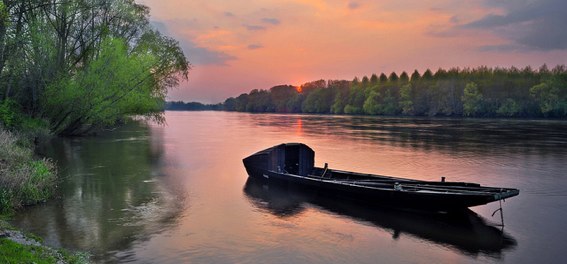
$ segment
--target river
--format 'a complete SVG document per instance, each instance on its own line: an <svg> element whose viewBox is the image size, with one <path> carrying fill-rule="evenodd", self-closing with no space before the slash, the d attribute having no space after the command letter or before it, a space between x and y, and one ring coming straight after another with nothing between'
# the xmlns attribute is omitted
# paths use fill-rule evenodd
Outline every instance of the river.
<svg viewBox="0 0 567 264"><path fill-rule="evenodd" d="M39 151L59 163L61 197L27 209L14 216L14 224L43 238L46 244L91 252L95 262L176 263L520 263L562 263L567 239L567 121L523 120L446 119L234 113L224 112L166 112L167 126L133 123L97 137L54 139L41 145ZM427 180L470 181L487 185L518 188L521 194L502 203L505 226L500 228L500 215L491 215L500 205L496 203L472 208L472 212L461 216L429 215L362 206L352 202L314 196L304 192L249 181L241 159L255 152L283 142L302 142L314 148L316 166L327 162L331 168Z"/></svg>

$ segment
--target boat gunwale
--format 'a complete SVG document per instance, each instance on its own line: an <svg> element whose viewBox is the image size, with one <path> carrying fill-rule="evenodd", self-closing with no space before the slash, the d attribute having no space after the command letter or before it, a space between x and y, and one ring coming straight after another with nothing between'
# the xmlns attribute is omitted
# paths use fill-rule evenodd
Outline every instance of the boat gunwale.
<svg viewBox="0 0 567 264"><path fill-rule="evenodd" d="M320 176L314 175L303 176L289 173L266 170L276 174L317 182L321 182L365 189L396 192L415 193L422 195L441 195L470 196L488 196L493 197L496 199L501 199L494 196L505 196L504 198L517 195L519 191L515 189L509 188L487 187L481 186L468 187L462 186L445 186L437 188L434 187L410 185L410 189L405 189L397 190L390 187L388 188L379 187L353 183L352 181L342 181L330 178L324 178ZM458 188L474 188L489 189L492 191L470 190L453 190ZM354 174L377 177L383 177L380 175L355 173ZM394 179L406 180L406 179L387 176L384 176L385 178ZM416 180L409 179L407 180L418 182L428 183L428 181ZM329 170L332 171L351 174L351 172L336 170ZM383 184L385 185L392 186L392 184ZM407 187L409 185L402 185L403 187ZM499 192L495 192L495 190L500 190ZM421 191L428 191L426 192L419 192Z"/></svg>

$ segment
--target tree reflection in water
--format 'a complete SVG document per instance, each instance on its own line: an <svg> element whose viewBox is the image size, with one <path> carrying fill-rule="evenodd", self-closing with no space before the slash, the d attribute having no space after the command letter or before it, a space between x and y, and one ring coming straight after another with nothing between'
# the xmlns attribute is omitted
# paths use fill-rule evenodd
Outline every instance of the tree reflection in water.
<svg viewBox="0 0 567 264"><path fill-rule="evenodd" d="M95 261L126 261L130 258L126 253L118 256L117 252L128 250L136 242L145 241L152 235L169 229L175 224L184 207L184 196L165 181L160 170L160 164L163 153L163 143L159 142L160 136L155 134L150 137L150 133L161 133L158 129L150 130L145 124L131 123L111 133L94 137L63 139L54 139L41 146L39 151L59 162L61 180L61 197L44 205L30 208L17 215L14 220L15 224L44 238L47 244L92 252Z"/></svg>

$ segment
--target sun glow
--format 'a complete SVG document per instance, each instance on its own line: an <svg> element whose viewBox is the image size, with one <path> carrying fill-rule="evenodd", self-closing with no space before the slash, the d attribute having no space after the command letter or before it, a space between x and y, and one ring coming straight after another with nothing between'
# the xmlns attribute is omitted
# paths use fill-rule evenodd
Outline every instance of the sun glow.
<svg viewBox="0 0 567 264"><path fill-rule="evenodd" d="M302 93L303 89L301 85L295 87L297 92L300 93Z"/></svg>

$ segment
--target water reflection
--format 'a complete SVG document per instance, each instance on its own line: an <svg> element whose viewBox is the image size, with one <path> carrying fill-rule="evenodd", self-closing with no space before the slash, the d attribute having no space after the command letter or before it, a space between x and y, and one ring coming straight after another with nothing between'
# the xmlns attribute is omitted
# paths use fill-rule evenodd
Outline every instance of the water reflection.
<svg viewBox="0 0 567 264"><path fill-rule="evenodd" d="M115 257L115 253L130 248L135 241L142 241L173 226L183 208L183 196L178 193L162 179L160 164L163 153L163 145L160 141L159 130L153 130L150 141L150 129L144 125L132 123L112 133L90 138L55 139L40 146L39 152L57 161L60 169L60 176L64 178L61 184L61 198L41 206L33 207L17 215L13 222L19 226L43 237L48 244L89 251L94 254L94 259L101 262L127 261L129 256Z"/></svg>
<svg viewBox="0 0 567 264"><path fill-rule="evenodd" d="M92 251L99 262L177 263L377 263L457 263L484 262L507 263L561 263L567 236L564 226L566 220L567 194L567 122L510 120L407 119L401 118L306 115L263 115L221 112L167 112L167 127L132 125L98 137L57 140L43 147L43 152L60 163L62 198L18 213L14 222L25 230L37 233L49 244ZM455 219L436 218L375 208L367 209L339 199L320 197L292 189L246 183L247 177L241 158L281 142L305 142L316 150L316 164L320 166L327 162L331 168L426 180L439 180L442 175L449 180L477 182L481 184L519 188L522 194L505 202L506 233L488 224L499 219L490 215L499 205L493 204L472 208L472 212Z"/></svg>
<svg viewBox="0 0 567 264"><path fill-rule="evenodd" d="M557 152L559 144L567 147L565 140L567 136L567 123L561 121L547 120L505 120L497 119L413 118L387 117L353 116L303 115L253 115L252 119L260 126L283 129L291 127L298 127L306 134L347 139L358 141L376 141L399 147L407 147L445 152L502 153L520 151L527 152L534 151L538 154L544 154L548 152ZM563 154L567 154L567 148L563 148Z"/></svg>
<svg viewBox="0 0 567 264"><path fill-rule="evenodd" d="M455 215L430 214L400 211L376 207L361 206L355 202L336 197L327 196L293 185L270 183L260 180L249 178L244 187L244 192L248 199L255 207L281 218L299 215L309 206L314 205L332 213L348 217L354 220L370 223L375 226L392 234L392 239L397 239L402 235L408 235L453 249L462 254L476 256L481 254L494 258L501 258L504 251L514 249L517 245L516 240L500 229L487 224L482 218L472 211L468 211Z"/></svg>

